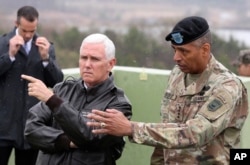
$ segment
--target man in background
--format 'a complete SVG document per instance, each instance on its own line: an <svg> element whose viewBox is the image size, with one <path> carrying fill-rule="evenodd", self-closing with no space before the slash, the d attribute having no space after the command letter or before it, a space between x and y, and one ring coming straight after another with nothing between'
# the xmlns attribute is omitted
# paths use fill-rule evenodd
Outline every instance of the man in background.
<svg viewBox="0 0 250 165"><path fill-rule="evenodd" d="M241 50L237 59L235 63L232 64L236 67L237 67L237 73L239 76L243 76L248 77L250 76L250 49L244 49L246 50Z"/></svg>
<svg viewBox="0 0 250 165"><path fill-rule="evenodd" d="M7 165L13 148L15 149L15 165L34 165L37 157L38 150L32 149L25 139L24 136L24 130L28 109L38 102L39 100L28 95L27 82L21 79L21 74L26 74L35 77L45 83L47 87L52 87L57 83L63 81L63 74L56 62L55 50L52 44L44 37L40 36L36 33L38 22L39 13L33 6L24 6L17 10L17 16L14 29L7 34L2 35L0 38L0 165Z"/></svg>

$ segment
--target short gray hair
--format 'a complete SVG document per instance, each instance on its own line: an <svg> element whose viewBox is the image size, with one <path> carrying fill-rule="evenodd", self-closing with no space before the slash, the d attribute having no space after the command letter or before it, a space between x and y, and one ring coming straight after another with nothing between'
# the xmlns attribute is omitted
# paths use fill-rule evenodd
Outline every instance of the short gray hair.
<svg viewBox="0 0 250 165"><path fill-rule="evenodd" d="M201 37L194 41L194 44L199 47L206 43L209 43L211 46L212 40L211 32L209 31Z"/></svg>
<svg viewBox="0 0 250 165"><path fill-rule="evenodd" d="M112 40L109 39L106 35L99 33L89 34L86 38L83 39L80 49L81 52L81 49L83 45L83 44L88 43L103 43L105 48L105 54L107 59L109 60L113 58L115 58L115 46Z"/></svg>

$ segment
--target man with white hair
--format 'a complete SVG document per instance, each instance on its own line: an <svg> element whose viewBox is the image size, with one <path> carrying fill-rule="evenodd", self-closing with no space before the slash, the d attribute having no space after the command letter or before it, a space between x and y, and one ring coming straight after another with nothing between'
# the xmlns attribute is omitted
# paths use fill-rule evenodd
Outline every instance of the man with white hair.
<svg viewBox="0 0 250 165"><path fill-rule="evenodd" d="M22 78L28 81L28 94L41 100L41 102L32 107L29 112L25 130L25 135L29 143L40 150L37 161L37 165L57 165L61 164L74 165L115 165L117 160L121 155L125 143L123 137L108 135L95 135L91 133L92 129L85 124L88 120L87 115L93 109L98 109L102 111L112 108L116 108L121 112L130 120L132 113L131 108L131 104L122 90L115 86L111 71L116 63L115 54L115 47L112 41L105 35L97 33L87 36L82 43L80 49L79 65L81 78L78 80L67 80L56 85L52 91L49 89L39 80L27 75L22 75ZM99 126L104 126L101 122Z"/></svg>

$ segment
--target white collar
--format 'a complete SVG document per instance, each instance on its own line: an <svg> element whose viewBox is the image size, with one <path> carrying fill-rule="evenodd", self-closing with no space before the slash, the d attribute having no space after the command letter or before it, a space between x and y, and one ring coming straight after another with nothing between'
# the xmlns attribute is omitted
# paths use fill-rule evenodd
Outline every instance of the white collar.
<svg viewBox="0 0 250 165"><path fill-rule="evenodd" d="M27 47L31 47L32 39L30 39L30 40L25 43L29 46ZM18 30L18 28L16 28L16 35L19 35Z"/></svg>

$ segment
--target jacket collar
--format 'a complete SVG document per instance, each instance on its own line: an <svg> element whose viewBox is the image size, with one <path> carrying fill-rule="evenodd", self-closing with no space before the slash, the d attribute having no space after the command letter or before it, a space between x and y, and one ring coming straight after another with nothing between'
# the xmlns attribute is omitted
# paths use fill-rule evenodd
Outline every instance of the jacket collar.
<svg viewBox="0 0 250 165"><path fill-rule="evenodd" d="M14 27L12 31L11 31L7 34L9 39L16 35L16 29L18 28ZM38 35L39 34L35 33L32 39L32 43L34 43L36 40L38 36Z"/></svg>
<svg viewBox="0 0 250 165"><path fill-rule="evenodd" d="M114 78L112 74L112 72L110 72L109 76L106 80L99 84L93 87L91 87L87 88L87 89L84 87L86 89L87 97L87 101L89 102L94 99L98 96L102 95L108 92L114 88ZM81 82L83 86L83 84L85 82Z"/></svg>

